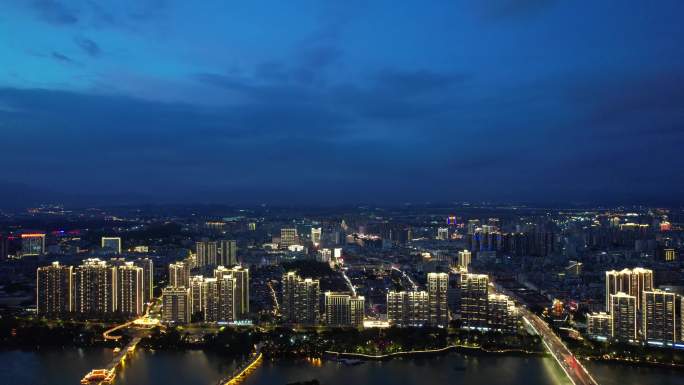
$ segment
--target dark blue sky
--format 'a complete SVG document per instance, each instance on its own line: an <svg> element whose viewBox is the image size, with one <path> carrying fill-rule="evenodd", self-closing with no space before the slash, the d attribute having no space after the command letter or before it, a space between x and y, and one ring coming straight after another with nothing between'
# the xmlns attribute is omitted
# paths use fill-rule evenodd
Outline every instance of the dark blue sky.
<svg viewBox="0 0 684 385"><path fill-rule="evenodd" d="M120 201L326 203L476 200L644 202L680 202L684 188L682 148L684 137L684 1L555 1L551 0L425 1L313 1L7 0L0 11L0 186L6 186L4 200L23 195L49 197L114 196Z"/></svg>

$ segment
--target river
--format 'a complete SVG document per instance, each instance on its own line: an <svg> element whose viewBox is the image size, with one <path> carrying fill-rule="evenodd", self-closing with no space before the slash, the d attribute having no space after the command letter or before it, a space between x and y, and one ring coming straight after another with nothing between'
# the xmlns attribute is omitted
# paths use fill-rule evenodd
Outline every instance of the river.
<svg viewBox="0 0 684 385"><path fill-rule="evenodd" d="M348 366L330 361L323 361L319 367L303 361L291 361L265 362L244 381L242 385L284 385L291 382L318 379L322 385L387 385L391 384L414 385L422 384L439 385L443 384L534 385L565 385L569 384L551 358L531 356L510 356L472 355L453 353L444 356L410 359L398 359L381 362L368 362L355 366ZM0 351L0 384L13 385L78 385L81 377L92 368L103 366L112 356L111 349L67 349L45 349L37 351ZM179 352L138 350L117 377L116 385L210 385L233 368L234 363L218 355L197 351L187 351ZM647 384L670 385L681 385L684 372L674 370L626 366L592 362L588 366L601 385L642 385Z"/></svg>

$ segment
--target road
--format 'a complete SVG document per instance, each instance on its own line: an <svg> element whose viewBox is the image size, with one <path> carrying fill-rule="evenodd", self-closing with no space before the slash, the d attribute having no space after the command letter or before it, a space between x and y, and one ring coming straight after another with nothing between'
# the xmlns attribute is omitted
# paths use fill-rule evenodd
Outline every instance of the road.
<svg viewBox="0 0 684 385"><path fill-rule="evenodd" d="M154 298L151 304L147 308L144 314L138 318L113 327L107 330L103 334L103 338L106 340L118 341L123 337L120 335L112 335L112 333L120 330L122 331L132 326L136 326L140 328L149 329L160 324L158 320L159 319L150 317L151 314L156 315L160 317L161 307L161 298Z"/></svg>
<svg viewBox="0 0 684 385"><path fill-rule="evenodd" d="M574 385L599 385L581 363L576 359L572 353L550 327L539 317L524 307L520 307L521 314L525 322L533 328L542 339L545 346Z"/></svg>
<svg viewBox="0 0 684 385"><path fill-rule="evenodd" d="M267 287L268 287L271 293L272 298L274 306L274 315L276 315L280 314L280 306L277 298L277 294L272 285L270 281L267 282Z"/></svg>
<svg viewBox="0 0 684 385"><path fill-rule="evenodd" d="M346 274L344 268L340 268L339 271L340 272L348 287L354 297L356 296L356 290L355 288Z"/></svg>
<svg viewBox="0 0 684 385"><path fill-rule="evenodd" d="M402 276L402 277L408 281L411 286L411 288L413 291L417 291L419 289L418 288L415 282L411 279L409 275L408 275L403 271L396 267L391 267L392 270L399 272Z"/></svg>

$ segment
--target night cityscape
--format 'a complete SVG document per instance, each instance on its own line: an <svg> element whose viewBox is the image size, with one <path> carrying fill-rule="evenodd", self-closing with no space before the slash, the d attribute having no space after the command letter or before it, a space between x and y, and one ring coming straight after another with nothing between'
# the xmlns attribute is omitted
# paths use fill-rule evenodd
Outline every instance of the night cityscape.
<svg viewBox="0 0 684 385"><path fill-rule="evenodd" d="M22 385L341 385L346 384L631 385L684 383L684 94L684 2L514 0L401 2L119 0L6 0L0 6L0 236L0 383Z"/></svg>

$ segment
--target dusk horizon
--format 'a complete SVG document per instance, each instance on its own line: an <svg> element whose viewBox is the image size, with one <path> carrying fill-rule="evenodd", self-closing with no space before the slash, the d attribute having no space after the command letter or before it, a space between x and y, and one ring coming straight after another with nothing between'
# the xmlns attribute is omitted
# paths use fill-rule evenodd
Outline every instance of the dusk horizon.
<svg viewBox="0 0 684 385"><path fill-rule="evenodd" d="M0 129L3 135L1 187L14 191L15 205L34 204L20 199L33 196L119 197L120 203L167 202L309 202L328 204L390 200L394 202L467 200L677 203L684 192L683 158L677 154L684 140L681 106L684 95L684 53L678 40L684 29L676 19L683 9L679 1L664 1L656 7L612 1L598 1L589 8L552 0L497 0L476 5L469 2L406 3L399 5L305 2L295 7L272 1L265 12L257 5L210 2L192 6L172 1L134 1L112 6L85 1L9 2L0 18L1 33L22 39L1 39L3 56L0 74Z"/></svg>

